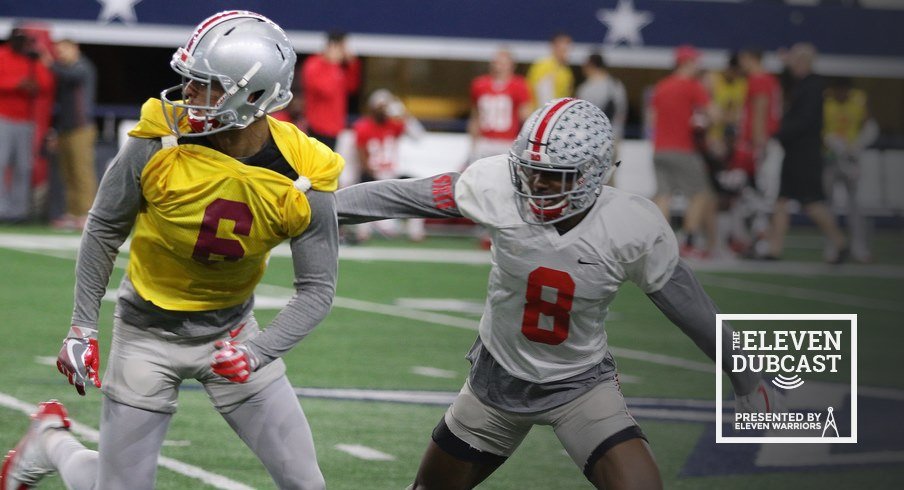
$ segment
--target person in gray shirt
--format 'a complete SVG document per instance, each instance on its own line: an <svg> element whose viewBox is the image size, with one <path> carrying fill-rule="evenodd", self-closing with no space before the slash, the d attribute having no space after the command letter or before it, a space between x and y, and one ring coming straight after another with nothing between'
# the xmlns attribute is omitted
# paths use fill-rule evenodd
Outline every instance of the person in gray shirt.
<svg viewBox="0 0 904 490"><path fill-rule="evenodd" d="M623 83L610 72L602 54L594 53L589 56L583 66L583 72L586 78L577 88L576 97L591 102L602 110L610 120L616 144L624 138L624 133L629 107L625 88Z"/></svg>
<svg viewBox="0 0 904 490"><path fill-rule="evenodd" d="M56 109L53 127L56 133L56 158L64 184L66 208L65 215L53 221L52 226L65 229L82 229L95 196L97 185L97 178L95 170L95 146L97 131L94 120L94 109L96 86L96 70L92 62L82 54L78 44L70 40L62 40L55 43L56 59L51 68L56 78Z"/></svg>

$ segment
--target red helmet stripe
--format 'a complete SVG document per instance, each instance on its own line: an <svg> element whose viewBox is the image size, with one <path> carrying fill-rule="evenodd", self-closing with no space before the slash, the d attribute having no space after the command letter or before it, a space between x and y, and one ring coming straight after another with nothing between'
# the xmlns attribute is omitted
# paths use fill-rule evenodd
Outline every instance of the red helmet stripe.
<svg viewBox="0 0 904 490"><path fill-rule="evenodd" d="M568 104L576 100L572 98L564 98L551 107L541 119L534 132L534 137L532 141L533 146L530 150L535 153L540 153L541 147L545 145L545 141L549 136L546 132L551 122L558 113Z"/></svg>
<svg viewBox="0 0 904 490"><path fill-rule="evenodd" d="M249 11L233 10L221 12L210 17L200 24L193 33L185 47L186 51L190 53L194 45L206 32L220 23L235 17L248 17L259 18L259 15Z"/></svg>

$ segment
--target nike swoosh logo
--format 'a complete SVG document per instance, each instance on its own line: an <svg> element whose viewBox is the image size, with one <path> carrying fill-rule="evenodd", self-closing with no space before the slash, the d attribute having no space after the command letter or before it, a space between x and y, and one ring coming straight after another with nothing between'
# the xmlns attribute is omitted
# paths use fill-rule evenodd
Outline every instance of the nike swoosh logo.
<svg viewBox="0 0 904 490"><path fill-rule="evenodd" d="M67 351L72 367L75 371L76 378L80 380L85 380L83 373L87 373L84 356L87 351L84 347L84 345L79 342L70 342L67 347Z"/></svg>
<svg viewBox="0 0 904 490"><path fill-rule="evenodd" d="M599 265L599 262L597 262L582 258L579 258L578 261L579 264L588 265Z"/></svg>
<svg viewBox="0 0 904 490"><path fill-rule="evenodd" d="M229 331L229 334L230 338L234 338L238 336L245 326L247 324L243 323L237 328L237 329Z"/></svg>

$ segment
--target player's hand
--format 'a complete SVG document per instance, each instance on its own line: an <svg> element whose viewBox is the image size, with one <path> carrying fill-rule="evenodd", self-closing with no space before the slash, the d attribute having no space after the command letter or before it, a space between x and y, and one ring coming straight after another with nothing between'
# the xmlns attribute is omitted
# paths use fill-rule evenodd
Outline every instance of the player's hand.
<svg viewBox="0 0 904 490"><path fill-rule="evenodd" d="M260 362L256 355L246 346L240 343L231 341L217 341L214 345L216 350L213 357L213 361L211 367L214 373L221 376L234 383L243 383L247 381L252 373L260 366Z"/></svg>
<svg viewBox="0 0 904 490"><path fill-rule="evenodd" d="M61 347L56 364L60 373L66 375L70 384L74 385L79 395L85 396L85 387L89 382L98 388L102 386L99 378L100 354L97 339L97 330L83 327L72 326Z"/></svg>
<svg viewBox="0 0 904 490"><path fill-rule="evenodd" d="M787 408L785 404L784 395L782 394L769 383L765 380L761 380L755 390L749 394L736 396L735 407L737 413L778 413L787 412Z"/></svg>

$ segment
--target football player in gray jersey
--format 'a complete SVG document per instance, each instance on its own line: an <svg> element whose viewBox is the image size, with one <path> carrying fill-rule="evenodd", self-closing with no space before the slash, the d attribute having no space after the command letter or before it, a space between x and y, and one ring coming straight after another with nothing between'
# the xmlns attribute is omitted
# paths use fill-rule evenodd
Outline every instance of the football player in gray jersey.
<svg viewBox="0 0 904 490"><path fill-rule="evenodd" d="M462 174L449 173L423 179L381 181L353 186L337 192L340 225L391 218L466 217L486 227L492 236L492 263L485 306L477 340L467 356L472 365L466 384L434 430L412 488L467 489L480 484L513 453L533 425L551 425L571 458L598 489L655 489L663 487L659 472L645 436L627 409L618 384L615 363L609 351L603 321L621 283L635 282L661 311L711 358L716 359L716 308L688 267L679 260L677 242L668 224L651 201L604 185L614 169L612 128L604 113L590 102L574 99L557 99L537 110L525 123L509 154L486 158L469 166ZM736 395L736 410L744 412L782 411L782 398L754 372L733 373L727 359L722 367L727 372ZM725 326L724 348L729 349L729 327Z"/></svg>

